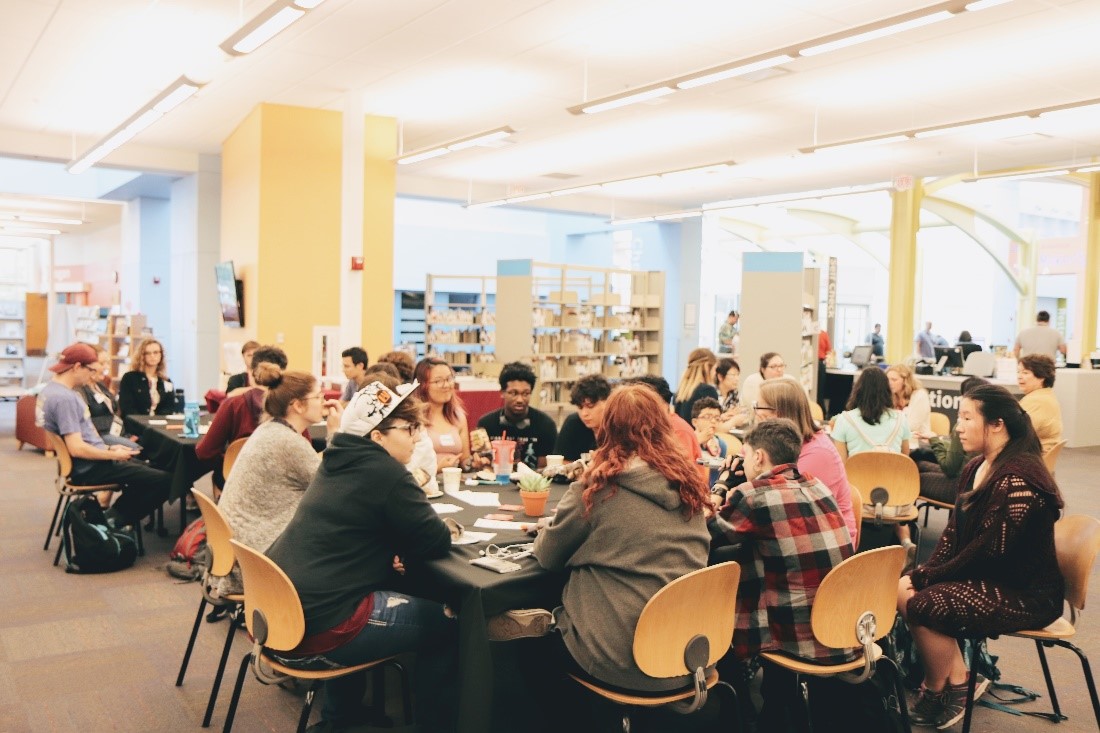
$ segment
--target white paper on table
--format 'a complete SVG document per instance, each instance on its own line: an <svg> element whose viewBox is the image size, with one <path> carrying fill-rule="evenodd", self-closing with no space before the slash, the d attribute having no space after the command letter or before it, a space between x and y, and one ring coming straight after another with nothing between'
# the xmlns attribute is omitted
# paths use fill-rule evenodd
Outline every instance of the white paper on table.
<svg viewBox="0 0 1100 733"><path fill-rule="evenodd" d="M165 419L152 419L148 421L148 425L153 426L163 426L168 424L168 421Z"/></svg>
<svg viewBox="0 0 1100 733"><path fill-rule="evenodd" d="M437 514L447 514L460 512L463 509L460 506L448 503L435 503L431 505Z"/></svg>
<svg viewBox="0 0 1100 733"><path fill-rule="evenodd" d="M535 522L526 523L521 522L498 520L492 520L484 518L480 518L475 521L474 526L484 529L515 530L522 531Z"/></svg>
<svg viewBox="0 0 1100 733"><path fill-rule="evenodd" d="M465 530L461 536L456 540L452 540L452 545L463 545L474 544L480 542L486 542L490 541L496 537L496 533L490 532L477 532Z"/></svg>
<svg viewBox="0 0 1100 733"><path fill-rule="evenodd" d="M543 475L528 467L525 463L519 462L516 466L516 471L510 475L510 480L518 482L527 476L539 476Z"/></svg>
<svg viewBox="0 0 1100 733"><path fill-rule="evenodd" d="M499 494L495 492L479 492L464 490L460 490L450 493L450 495L472 506L495 507L500 506L500 501Z"/></svg>

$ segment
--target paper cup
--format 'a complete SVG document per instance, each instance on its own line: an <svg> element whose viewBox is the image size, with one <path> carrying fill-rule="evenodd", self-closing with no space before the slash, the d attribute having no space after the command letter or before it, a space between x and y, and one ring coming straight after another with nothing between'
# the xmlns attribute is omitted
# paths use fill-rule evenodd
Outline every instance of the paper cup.
<svg viewBox="0 0 1100 733"><path fill-rule="evenodd" d="M449 492L454 492L459 490L461 482L462 471L460 467L446 467L442 469L443 481L443 490Z"/></svg>
<svg viewBox="0 0 1100 733"><path fill-rule="evenodd" d="M562 466L564 462L564 455L546 455L546 467L550 468Z"/></svg>

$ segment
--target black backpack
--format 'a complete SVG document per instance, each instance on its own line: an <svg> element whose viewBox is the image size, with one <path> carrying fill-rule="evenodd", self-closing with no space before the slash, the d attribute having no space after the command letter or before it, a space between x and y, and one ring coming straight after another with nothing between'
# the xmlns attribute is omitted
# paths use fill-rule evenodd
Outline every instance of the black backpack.
<svg viewBox="0 0 1100 733"><path fill-rule="evenodd" d="M854 685L839 679L830 677L813 679L809 698L813 730L817 733L846 733L852 731L864 731L876 733L902 733L908 730L904 722L902 707L908 703L903 696L899 697L895 687L893 675L897 669L889 669L891 662L883 657L878 662L872 677L860 684Z"/></svg>
<svg viewBox="0 0 1100 733"><path fill-rule="evenodd" d="M65 510L62 526L62 540L67 567L66 572L84 574L114 572L132 566L137 558L137 547L134 537L129 533L113 529L108 525L104 512L95 498L89 496L73 500Z"/></svg>

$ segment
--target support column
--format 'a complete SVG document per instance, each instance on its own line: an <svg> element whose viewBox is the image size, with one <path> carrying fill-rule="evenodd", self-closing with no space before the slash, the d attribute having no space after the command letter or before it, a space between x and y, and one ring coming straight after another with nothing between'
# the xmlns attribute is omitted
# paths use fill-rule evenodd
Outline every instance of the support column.
<svg viewBox="0 0 1100 733"><path fill-rule="evenodd" d="M351 263L343 261L342 236L344 129L341 112L265 104L256 107L223 144L222 259L233 259L238 277L244 281L245 328L221 330L223 340L239 341L249 338L283 345L293 368L311 369L313 326L341 324L342 275ZM392 336L393 201L395 194L395 121L388 118L367 118L364 131L365 151L363 226L363 254L366 259L363 285L364 345L372 355L388 349Z"/></svg>
<svg viewBox="0 0 1100 733"><path fill-rule="evenodd" d="M887 319L886 358L890 363L902 361L913 352L914 329L916 314L914 308L917 292L917 236L923 187L922 180L915 180L911 189L891 192L892 208L890 246L889 290Z"/></svg>
<svg viewBox="0 0 1100 733"><path fill-rule="evenodd" d="M1089 174L1088 200L1086 228L1086 244L1083 297L1083 312L1081 318L1081 363L1087 364L1092 352L1097 348L1097 312L1100 301L1100 280L1097 275L1100 271L1100 171Z"/></svg>

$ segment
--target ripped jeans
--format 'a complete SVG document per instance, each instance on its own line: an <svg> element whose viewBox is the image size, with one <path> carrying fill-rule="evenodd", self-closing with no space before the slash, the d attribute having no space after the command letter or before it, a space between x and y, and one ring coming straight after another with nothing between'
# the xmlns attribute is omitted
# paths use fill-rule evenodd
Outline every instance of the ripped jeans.
<svg viewBox="0 0 1100 733"><path fill-rule="evenodd" d="M389 591L377 591L372 594L373 606L369 622L356 637L345 645L322 655L336 666L351 666L410 651L416 652L414 686L416 722L420 731L440 732L453 730L457 712L457 670L458 648L456 619L445 616L443 604ZM338 725L354 724L366 690L367 670L324 682L322 719Z"/></svg>

